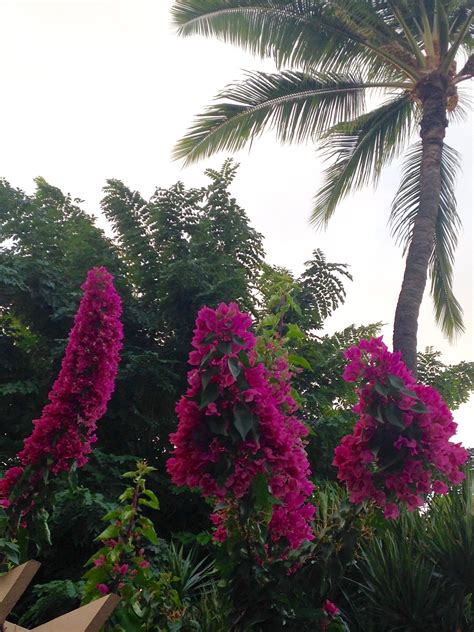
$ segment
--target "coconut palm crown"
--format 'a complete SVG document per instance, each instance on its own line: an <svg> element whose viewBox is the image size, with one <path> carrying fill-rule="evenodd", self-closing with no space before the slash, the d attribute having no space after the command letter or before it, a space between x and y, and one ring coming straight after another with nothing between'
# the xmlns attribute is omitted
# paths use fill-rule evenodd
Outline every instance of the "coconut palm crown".
<svg viewBox="0 0 474 632"><path fill-rule="evenodd" d="M237 150L272 127L282 142L316 142L330 164L324 172L324 183L315 196L311 220L317 225L325 225L345 195L370 183L376 183L384 166L406 150L401 183L392 205L390 220L393 234L405 249L406 267L395 315L393 343L411 369L416 371L418 315L429 271L437 321L450 339L464 330L461 307L452 290L453 260L460 224L454 191L459 162L458 153L443 142L449 117L454 119L464 112L457 85L474 76L473 35L473 0L176 0L172 12L180 34L212 36L242 47L256 55L275 60L277 73L249 72L243 80L229 86L219 93L214 104L201 113L175 150L175 157L190 163L222 150ZM370 110L365 103L372 96L379 97L377 106ZM419 126L421 140L413 144L413 136Z"/></svg>

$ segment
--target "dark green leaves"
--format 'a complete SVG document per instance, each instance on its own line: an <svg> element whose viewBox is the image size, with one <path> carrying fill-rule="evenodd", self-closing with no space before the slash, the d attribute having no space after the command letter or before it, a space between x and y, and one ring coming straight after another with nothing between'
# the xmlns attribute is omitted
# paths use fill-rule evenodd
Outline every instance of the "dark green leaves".
<svg viewBox="0 0 474 632"><path fill-rule="evenodd" d="M235 405L233 409L234 417L233 425L238 432L242 440L245 440L251 430L255 434L257 434L259 419L250 409L245 403L240 403Z"/></svg>
<svg viewBox="0 0 474 632"><path fill-rule="evenodd" d="M241 365L238 359L232 357L228 359L228 366L231 373L233 377L237 379L242 369Z"/></svg>
<svg viewBox="0 0 474 632"><path fill-rule="evenodd" d="M206 422L211 432L215 435L227 436L228 434L226 424L226 420L221 416L206 416Z"/></svg>
<svg viewBox="0 0 474 632"><path fill-rule="evenodd" d="M393 388L399 390L403 389L405 387L405 383L404 382L399 376L391 374L388 374L387 377L388 381Z"/></svg>
<svg viewBox="0 0 474 632"><path fill-rule="evenodd" d="M183 158L189 163L222 150L237 151L265 130L275 129L281 142L302 142L315 139L318 135L341 120L350 120L362 114L365 104L364 99L365 89L372 84L363 84L359 78L348 75L341 76L331 73L310 75L300 72L284 71L278 74L259 72L249 72L245 80L228 87L217 95L218 102L199 115L185 137L178 142L174 154L176 158Z"/></svg>
<svg viewBox="0 0 474 632"><path fill-rule="evenodd" d="M218 344L218 349L220 353L224 355L226 354L230 354L232 350L232 342L228 341L220 341Z"/></svg>
<svg viewBox="0 0 474 632"><path fill-rule="evenodd" d="M402 396L409 397L416 401L409 409L411 412L419 414L428 412L427 408L420 400L416 393L406 387L403 379L396 375L392 374L387 374L387 378L385 384L378 380L374 383L374 389L377 394L381 396L382 400L376 399L369 405L367 412L380 423L387 423L402 429L406 427L403 421L403 415L406 410L400 408L398 402Z"/></svg>
<svg viewBox="0 0 474 632"><path fill-rule="evenodd" d="M204 408L217 399L219 395L219 387L217 383L213 382L208 384L201 394L200 404L200 408Z"/></svg>
<svg viewBox="0 0 474 632"><path fill-rule="evenodd" d="M409 95L404 94L388 101L379 107L351 121L339 123L327 131L323 148L324 155L330 160L330 165L325 172L325 182L315 197L311 222L318 226L325 226L344 197L358 189L372 182L377 182L383 167L400 154L414 129L416 119L412 101Z"/></svg>

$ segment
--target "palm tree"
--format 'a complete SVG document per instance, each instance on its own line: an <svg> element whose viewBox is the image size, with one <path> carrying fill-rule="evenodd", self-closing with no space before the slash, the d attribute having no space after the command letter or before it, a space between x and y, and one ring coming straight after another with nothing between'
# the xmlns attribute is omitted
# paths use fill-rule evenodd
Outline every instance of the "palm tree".
<svg viewBox="0 0 474 632"><path fill-rule="evenodd" d="M181 35L215 36L265 58L272 58L279 69L278 73L251 72L240 82L231 85L218 94L217 102L197 117L192 127L176 147L175 156L190 163L220 150L237 150L269 128L274 128L281 142L319 141L324 154L331 159L322 187L315 196L312 220L316 225L326 225L338 204L348 193L378 179L383 167L407 148L419 124L421 140L408 149L400 186L393 202L390 219L393 233L407 253L405 274L396 310L393 339L394 348L400 350L407 365L416 372L417 320L429 270L437 321L450 339L463 330L462 310L452 291L452 268L460 223L453 189L460 159L456 151L443 143L449 116L456 119L463 111L457 84L474 76L473 37L473 0L176 0L172 12ZM366 107L366 97L385 96L373 110ZM465 63L459 70L461 56Z"/></svg>

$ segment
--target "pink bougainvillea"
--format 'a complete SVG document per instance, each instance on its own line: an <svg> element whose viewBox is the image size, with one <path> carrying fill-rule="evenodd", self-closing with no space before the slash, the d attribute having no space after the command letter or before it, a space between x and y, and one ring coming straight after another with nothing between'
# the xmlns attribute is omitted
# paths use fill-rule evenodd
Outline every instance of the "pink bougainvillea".
<svg viewBox="0 0 474 632"><path fill-rule="evenodd" d="M203 496L212 498L219 502L239 503L252 492L258 496L257 487L269 492L274 501L268 526L273 542L285 542L294 550L304 541L314 538L310 523L316 508L307 502L314 485L308 480L309 467L303 439L307 433L306 427L294 416L297 406L290 393L290 375L285 357L278 357L270 370L257 360L254 335L250 331L251 317L239 311L237 304L222 304L215 310L205 307L198 313L189 361L194 368L188 373L188 390L176 405L179 421L177 432L170 436L174 449L167 466L174 484L199 489ZM219 510L211 517L216 528L215 537L220 541L227 539L226 511Z"/></svg>
<svg viewBox="0 0 474 632"><path fill-rule="evenodd" d="M18 455L22 466L10 468L0 482L0 497L6 500L28 465L32 471L32 478L29 483L43 471L48 470L54 475L69 470L73 463L82 466L87 462L87 457L95 440L96 421L105 413L108 400L113 392L123 334L120 320L121 302L113 284L113 277L104 267L90 270L82 287L84 293L69 338L59 375L49 395L49 403L44 407L41 417L33 422L33 430Z"/></svg>
<svg viewBox="0 0 474 632"><path fill-rule="evenodd" d="M467 461L468 453L461 445L450 441L457 427L448 408L438 392L432 387L418 383L401 359L401 353L390 353L381 338L374 338L349 349L344 355L348 361L343 378L350 382L360 381L361 385L357 391L359 400L353 410L359 417L352 434L344 437L336 449L333 463L338 469L338 478L346 483L353 503L370 500L383 509L386 518L398 518L400 506L413 510L422 505L430 492L446 493L448 488L445 481L458 484L465 477L460 467Z"/></svg>

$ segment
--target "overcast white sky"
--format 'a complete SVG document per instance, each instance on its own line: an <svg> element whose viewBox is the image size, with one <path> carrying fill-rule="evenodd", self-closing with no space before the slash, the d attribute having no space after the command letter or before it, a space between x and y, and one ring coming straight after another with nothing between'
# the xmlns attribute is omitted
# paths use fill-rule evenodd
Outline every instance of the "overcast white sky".
<svg viewBox="0 0 474 632"><path fill-rule="evenodd" d="M33 190L33 178L39 174L64 191L85 200L84 209L98 216L101 190L106 178L118 178L147 196L158 186L166 187L180 179L190 186L203 184L205 167L219 167L226 155L218 156L186 170L170 159L171 149L193 118L223 86L242 75L242 69L264 68L261 62L232 47L199 38L181 39L174 35L169 16L170 0L0 0L0 56L2 73L0 175L28 192ZM268 261L300 271L314 248L322 248L330 261L349 262L355 281L347 287L348 301L327 323L330 332L348 325L383 321L385 341L390 344L393 316L403 272L401 253L390 238L387 223L389 205L399 180L399 163L386 171L377 190L366 190L350 197L339 209L327 232L315 232L308 223L312 196L321 182L322 165L312 147L281 147L270 134L236 157L241 165L233 190L238 201L246 210L254 227L264 234ZM431 301L427 295L420 318L419 347L431 345L442 351L445 363L473 359L473 157L472 112L468 122L448 128L447 141L464 154L464 171L458 186L459 208L464 225L457 254L454 288L464 308L467 333L452 347L434 326ZM467 445L474 446L474 402L468 403L454 415L459 423L459 438Z"/></svg>

